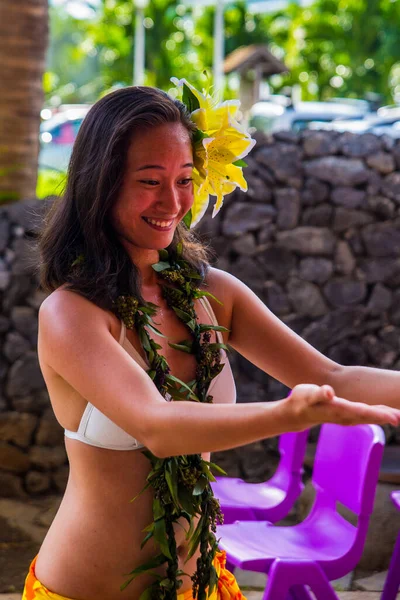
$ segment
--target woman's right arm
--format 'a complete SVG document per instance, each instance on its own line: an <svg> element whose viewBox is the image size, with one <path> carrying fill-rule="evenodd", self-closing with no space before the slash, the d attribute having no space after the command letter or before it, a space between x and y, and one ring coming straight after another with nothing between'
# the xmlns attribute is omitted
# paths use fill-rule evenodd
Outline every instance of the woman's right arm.
<svg viewBox="0 0 400 600"><path fill-rule="evenodd" d="M201 404L189 401L177 402L166 402L144 370L137 364L112 336L105 312L77 294L65 290L52 294L42 305L39 315L39 349L40 361L49 367L115 423L146 446L159 457L217 451L240 446L288 431L298 431L322 422L333 422L347 424L375 422L379 424L390 423L397 425L400 419L400 410L349 402L335 397L331 387L302 384L296 387L288 398L278 402L234 404Z"/></svg>

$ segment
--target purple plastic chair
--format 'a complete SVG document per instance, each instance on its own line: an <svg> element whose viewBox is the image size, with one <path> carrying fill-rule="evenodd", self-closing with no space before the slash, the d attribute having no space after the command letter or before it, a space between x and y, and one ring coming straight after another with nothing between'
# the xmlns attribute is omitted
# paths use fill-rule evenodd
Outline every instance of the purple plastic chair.
<svg viewBox="0 0 400 600"><path fill-rule="evenodd" d="M225 524L233 523L237 520L265 520L276 522L286 517L304 487L302 482L303 464L309 430L296 433L287 433L280 436L279 445L280 461L277 469L273 476L265 482L259 483L248 483L239 478L217 477L217 481L212 484L214 494L220 501Z"/></svg>
<svg viewBox="0 0 400 600"><path fill-rule="evenodd" d="M395 545L391 560L382 595L380 600L395 600L400 587L400 532L399 532ZM391 492L391 499L398 510L400 510L400 491Z"/></svg>
<svg viewBox="0 0 400 600"><path fill-rule="evenodd" d="M238 522L218 527L218 535L221 539L220 547L227 552L228 565L231 569L239 566L243 569L270 574L262 600L311 600L310 587L317 600L337 600L337 596L329 582L343 576L352 570L360 560L366 537L368 525L373 506L375 493L384 446L384 434L380 427L373 425L362 425L349 427L327 424L321 428L315 459L312 481L317 493L311 512L302 523L288 527L279 527L266 522ZM357 526L351 524L336 511L339 502L358 516Z"/></svg>

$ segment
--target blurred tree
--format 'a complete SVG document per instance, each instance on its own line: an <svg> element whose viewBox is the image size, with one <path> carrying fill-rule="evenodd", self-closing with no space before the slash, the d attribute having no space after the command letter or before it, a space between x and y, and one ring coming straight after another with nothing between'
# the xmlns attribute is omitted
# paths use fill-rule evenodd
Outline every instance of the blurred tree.
<svg viewBox="0 0 400 600"><path fill-rule="evenodd" d="M56 106L62 103L78 103L91 102L98 97L103 85L99 70L98 50L87 36L87 30L90 22L86 19L78 19L69 14L62 6L51 6L49 11L50 31L50 41L47 56L47 69L44 80L44 88L47 102L51 105Z"/></svg>
<svg viewBox="0 0 400 600"><path fill-rule="evenodd" d="M254 44L269 44L270 38L268 28L269 22L261 15L250 14L246 9L246 2L234 2L227 4L224 13L225 35L225 43L224 48L226 56L239 47ZM195 22L195 29L196 37L202 40L199 46L199 56L203 64L205 65L211 77L213 56L213 38L214 16L215 9L211 6L206 8L202 14ZM228 78L225 96L237 96L238 88L231 85L237 77ZM236 83L238 86L239 82L237 79Z"/></svg>
<svg viewBox="0 0 400 600"><path fill-rule="evenodd" d="M133 74L133 57L135 18L134 2L130 0L104 0L99 18L95 23L91 23L88 28L89 39L98 52L100 70L104 89L117 85L127 85L132 84ZM145 26L146 32L146 67L148 74L148 83L161 85L159 81L166 85L168 81L167 76L171 71L171 64L176 54L165 46L166 41L173 35L182 31L173 23L177 17L175 0L154 0L146 10ZM183 39L178 38L180 45L187 37L182 33Z"/></svg>
<svg viewBox="0 0 400 600"><path fill-rule="evenodd" d="M196 86L201 79L204 66L199 57L198 48L202 43L202 38L194 34L194 24L190 8L174 0L152 0L145 12L144 26L146 31L146 83L165 89L171 89L170 76L189 77ZM88 25L88 37L98 52L100 70L104 89L109 89L114 86L132 84L135 19L134 1L130 0L104 0L98 21Z"/></svg>
<svg viewBox="0 0 400 600"><path fill-rule="evenodd" d="M400 3L389 0L317 0L313 5L306 8L291 5L287 11L268 17L270 34L276 44L285 55L285 61L292 72L287 76L274 79L278 87L299 82L305 99L323 99L335 96L362 97L369 93L378 94L390 102L394 86L390 79L393 66L400 61L400 50L398 30L400 19Z"/></svg>
<svg viewBox="0 0 400 600"><path fill-rule="evenodd" d="M146 83L167 89L171 88L170 77L187 78L195 85L201 87L207 84L212 71L213 35L213 15L215 10L211 7L205 8L201 16L194 18L192 9L176 0L151 0L145 14L144 25L146 29ZM103 9L99 20L89 26L90 37L99 52L100 68L102 73L105 89L117 84L130 84L132 80L134 20L134 2L130 0L103 0ZM226 54L239 46L254 43L267 43L268 33L261 17L247 14L244 2L233 2L226 7L225 16Z"/></svg>
<svg viewBox="0 0 400 600"><path fill-rule="evenodd" d="M267 44L271 41L268 29L269 22L261 15L248 13L246 9L246 2L232 2L231 4L227 4L224 12L225 34L225 56L241 46L262 43ZM214 7L210 6L205 9L202 14L196 21L196 34L202 37L201 50L202 58L209 69L212 65L213 49L213 37Z"/></svg>
<svg viewBox="0 0 400 600"><path fill-rule="evenodd" d="M288 85L301 84L303 99L323 99L336 96L363 97L368 93L379 94L390 102L395 94L400 99L400 46L398 42L398 24L400 20L400 0L316 0L314 4L305 8L292 4L283 11L272 15L250 14L246 9L246 2L232 2L225 6L225 53L228 54L239 46L256 43L266 43L277 57L285 62L291 70L290 75L273 77L271 81L274 89L278 91ZM80 21L58 11L52 11L52 43L49 55L49 73L45 79L48 98L56 96L55 101L92 102L104 91L116 86L132 84L133 75L133 52L135 19L134 0L102 0L96 20ZM212 85L212 78L214 10L212 6L193 9L177 0L151 0L145 12L146 46L146 84L158 86L166 90L171 89L170 77L186 78L199 87ZM227 96L236 94L234 77L228 80Z"/></svg>
<svg viewBox="0 0 400 600"><path fill-rule="evenodd" d="M45 67L45 58L48 34L48 11L47 0L26 0L20 3L13 0L0 0L0 62L2 70L0 82L0 201L4 202L21 198L34 197L37 174L37 162L39 147L40 110L43 104L42 78Z"/></svg>

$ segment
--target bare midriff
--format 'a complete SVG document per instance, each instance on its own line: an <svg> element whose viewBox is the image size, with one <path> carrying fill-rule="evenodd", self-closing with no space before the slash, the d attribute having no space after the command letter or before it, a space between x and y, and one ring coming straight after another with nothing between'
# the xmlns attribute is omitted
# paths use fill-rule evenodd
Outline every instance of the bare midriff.
<svg viewBox="0 0 400 600"><path fill-rule="evenodd" d="M143 530L152 520L152 492L147 490L133 502L129 502L144 488L150 467L149 462L140 450L126 451L106 450L83 444L78 441L65 439L70 465L70 475L64 498L42 546L36 564L36 576L42 584L50 590L74 600L92 600L97 597L103 600L137 600L144 589L155 580L147 575L141 575L121 593L120 587L126 580L130 571L159 552L151 539L141 551L140 546L145 534ZM196 570L197 553L186 564L187 546L185 534L188 523L184 520L181 526L177 525L175 531L178 549L179 567L190 575ZM184 575L181 593L191 588L190 577Z"/></svg>

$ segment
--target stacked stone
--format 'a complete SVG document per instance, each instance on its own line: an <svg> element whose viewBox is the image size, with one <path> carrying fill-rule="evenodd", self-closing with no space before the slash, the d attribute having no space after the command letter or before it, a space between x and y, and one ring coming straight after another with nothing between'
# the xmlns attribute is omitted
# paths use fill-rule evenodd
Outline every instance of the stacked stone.
<svg viewBox="0 0 400 600"><path fill-rule="evenodd" d="M366 365L396 369L400 367L400 142L385 136L342 134L307 130L301 133L281 132L269 137L257 134L257 144L250 157L245 158L248 166L245 172L249 187L247 195L238 190L226 198L224 209L216 219L206 218L201 231L209 236L218 256L217 266L233 274L250 286L275 314L310 343L335 361L347 365ZM286 396L287 388L256 368L239 355L231 354L240 401L273 400ZM387 427L387 440L400 443L400 433ZM252 469L251 477L265 476L265 467L261 461L258 468ZM241 462L242 453L233 460ZM250 475L243 467L240 474ZM257 444L255 453L261 452Z"/></svg>
<svg viewBox="0 0 400 600"><path fill-rule="evenodd" d="M40 371L37 354L38 309L45 295L39 291L37 278L38 256L35 247L35 240L46 203L37 201L28 201L0 207L0 298L1 304L0 327L0 497L22 497L32 494L62 490L65 486L68 471L66 454L63 444L63 431L53 416L43 378Z"/></svg>

